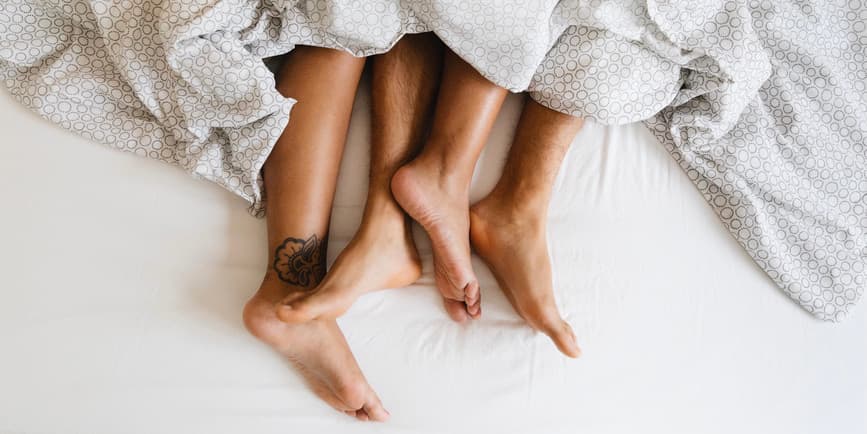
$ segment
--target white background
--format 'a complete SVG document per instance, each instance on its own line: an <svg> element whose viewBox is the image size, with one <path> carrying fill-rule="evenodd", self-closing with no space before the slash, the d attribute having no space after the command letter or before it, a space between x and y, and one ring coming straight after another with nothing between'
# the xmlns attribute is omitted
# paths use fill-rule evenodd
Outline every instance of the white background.
<svg viewBox="0 0 867 434"><path fill-rule="evenodd" d="M546 338L523 326L480 261L474 262L483 287L484 319L464 327L448 321L433 285L428 243L417 230L426 270L418 285L364 296L340 322L366 376L393 415L387 424L359 423L317 401L285 361L245 333L240 314L244 301L254 292L266 264L265 223L248 215L246 203L210 183L192 179L180 170L84 141L18 106L4 91L0 98L0 433L400 433L770 433L862 434L867 432L867 321L863 304L838 325L816 321L779 291L738 246L671 158L640 124L607 129L590 123L577 139L562 170L551 209L549 233L559 304L575 330L585 355L575 362L560 356ZM356 229L363 205L367 164L367 95L360 92L335 204L329 256L332 260ZM520 107L520 97L511 97L478 167L473 197L480 198L496 181Z"/></svg>

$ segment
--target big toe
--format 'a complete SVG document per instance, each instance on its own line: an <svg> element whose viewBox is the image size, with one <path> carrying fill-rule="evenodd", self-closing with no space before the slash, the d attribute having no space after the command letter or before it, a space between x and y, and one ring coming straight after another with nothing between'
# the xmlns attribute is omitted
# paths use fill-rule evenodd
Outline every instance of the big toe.
<svg viewBox="0 0 867 434"><path fill-rule="evenodd" d="M445 268L438 268L436 272L436 284L439 291L444 299L446 309L452 319L459 322L472 318L476 319L481 315L480 302L480 294L478 282L473 273L471 267L468 271L461 273L448 272ZM434 254L435 267L439 265L438 259L438 255ZM468 282L459 285L455 282ZM460 278L455 278L455 276L460 276Z"/></svg>
<svg viewBox="0 0 867 434"><path fill-rule="evenodd" d="M346 298L343 294L339 294L326 291L318 291L305 297L291 300L284 300L277 308L277 314L279 318L285 322L292 323L298 323L305 322L316 319L322 319L331 320L335 319L345 312L348 306Z"/></svg>
<svg viewBox="0 0 867 434"><path fill-rule="evenodd" d="M454 300L446 298L443 298L444 305L445 309L452 320L461 323L468 320L470 317L467 311L467 307L465 303L461 301Z"/></svg>
<svg viewBox="0 0 867 434"><path fill-rule="evenodd" d="M342 390L338 390L337 394L350 409L344 413L363 421L377 421L382 422L387 420L391 416L383 406L377 394L366 384L357 383L350 387L346 387Z"/></svg>
<svg viewBox="0 0 867 434"><path fill-rule="evenodd" d="M369 400L365 404L360 411L362 411L366 413L370 420L374 421L383 422L389 419L390 414L383 406L381 402L377 396L374 393Z"/></svg>
<svg viewBox="0 0 867 434"><path fill-rule="evenodd" d="M464 291L466 309L469 315L474 319L478 319L481 315L481 296L478 282L474 281L467 285Z"/></svg>
<svg viewBox="0 0 867 434"><path fill-rule="evenodd" d="M302 307L296 307L299 302L293 302L293 304L287 304L282 302L276 305L276 315L283 322L291 324L298 324L310 321L316 317Z"/></svg>
<svg viewBox="0 0 867 434"><path fill-rule="evenodd" d="M575 359L581 355L581 351L578 345L574 332L569 324L564 320L560 319L552 323L552 325L544 329L543 332L550 337L560 351L567 356Z"/></svg>

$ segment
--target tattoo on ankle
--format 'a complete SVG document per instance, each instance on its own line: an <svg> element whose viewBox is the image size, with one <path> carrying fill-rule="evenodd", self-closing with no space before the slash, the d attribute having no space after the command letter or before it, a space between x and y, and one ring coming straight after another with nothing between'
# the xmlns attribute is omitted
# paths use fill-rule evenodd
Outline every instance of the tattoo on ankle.
<svg viewBox="0 0 867 434"><path fill-rule="evenodd" d="M314 235L306 240L294 238L286 238L282 244L276 248L273 268L279 278L285 283L306 288L311 288L318 284L325 274L325 248L321 239Z"/></svg>

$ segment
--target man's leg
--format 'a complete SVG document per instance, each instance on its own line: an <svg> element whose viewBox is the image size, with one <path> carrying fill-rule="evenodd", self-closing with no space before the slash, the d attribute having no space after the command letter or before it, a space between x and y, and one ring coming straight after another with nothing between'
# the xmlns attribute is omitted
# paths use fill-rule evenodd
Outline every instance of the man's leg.
<svg viewBox="0 0 867 434"><path fill-rule="evenodd" d="M410 220L393 198L390 188L390 180L400 165L405 164L420 145L429 122L438 85L441 66L442 43L431 33L407 35L387 53L372 58L372 136L370 174L367 200L361 224L353 239L341 253L323 281L312 293L289 295L277 314L287 322L301 322L316 318L333 319L345 312L359 295L369 291L407 286L417 280L421 273L421 264L412 238Z"/></svg>
<svg viewBox="0 0 867 434"><path fill-rule="evenodd" d="M259 290L247 304L244 311L245 324L251 333L293 362L318 396L335 408L360 419L384 420L388 416L375 393L367 383L335 321L316 321L295 325L286 324L277 318L275 305L289 293L308 290L316 285L325 273L325 251L330 214L340 161L354 98L364 61L334 50L306 47L299 47L289 54L278 76L278 91L299 100L291 113L291 120L265 164L264 177L267 199L267 218L269 251L268 268Z"/></svg>
<svg viewBox="0 0 867 434"><path fill-rule="evenodd" d="M548 109L532 101L528 101L522 114L503 174L491 193L472 207L470 214L472 247L487 263L496 277L500 286L518 313L534 328L547 334L564 354L576 358L580 353L572 329L560 316L554 298L550 263L546 239L546 219L552 189L561 163L571 143L583 124L583 120Z"/></svg>
<svg viewBox="0 0 867 434"><path fill-rule="evenodd" d="M394 197L404 210L425 228L432 242L436 283L443 297L447 312L456 321L466 320L469 316L475 318L481 314L479 289L477 279L471 267L469 238L469 187L476 162L489 134L507 92L484 78L474 69L451 52L446 52L443 75L430 135L421 154L411 162L400 168L392 179L391 186Z"/></svg>

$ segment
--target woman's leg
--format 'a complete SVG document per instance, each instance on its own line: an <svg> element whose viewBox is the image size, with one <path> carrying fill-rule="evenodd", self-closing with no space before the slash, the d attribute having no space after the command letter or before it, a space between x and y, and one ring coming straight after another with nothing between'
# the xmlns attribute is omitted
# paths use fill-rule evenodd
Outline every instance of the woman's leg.
<svg viewBox="0 0 867 434"><path fill-rule="evenodd" d="M268 268L259 290L247 304L244 311L244 322L251 333L296 364L316 394L336 409L361 419L383 420L388 417L377 396L367 383L335 321L312 321L304 324L290 325L279 320L274 306L290 292L310 290L324 276L327 233L338 170L354 98L365 60L333 50L300 46L289 54L278 76L278 91L299 100L291 113L291 120L265 164L264 177L267 200L267 218L269 253Z"/></svg>
<svg viewBox="0 0 867 434"><path fill-rule="evenodd" d="M489 134L507 92L484 78L470 66L451 52L446 52L443 75L430 135L421 154L396 172L391 183L393 195L402 208L426 230L432 242L436 283L444 299L446 310L455 321L462 321L481 314L478 282L471 266L469 238L469 187L476 162Z"/></svg>
<svg viewBox="0 0 867 434"><path fill-rule="evenodd" d="M560 316L554 298L550 263L546 239L546 218L553 185L561 163L571 143L583 124L583 119L570 116L548 109L532 101L528 101L522 114L503 174L491 193L472 207L470 214L472 247L487 263L496 277L500 286L518 313L534 328L548 334L563 354L576 358L580 353L571 328Z"/></svg>
<svg viewBox="0 0 867 434"><path fill-rule="evenodd" d="M290 295L277 313L286 322L301 322L316 318L333 319L345 312L359 295L369 291L407 286L417 280L421 273L421 264L412 237L410 221L393 197L390 188L390 181L396 170L410 159L421 143L430 120L442 64L442 43L431 33L407 35L386 54L372 57L372 128L370 174L367 200L361 224L354 237L338 257L323 281L313 292Z"/></svg>

